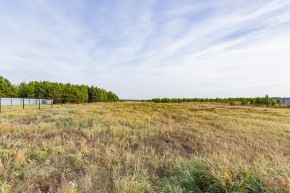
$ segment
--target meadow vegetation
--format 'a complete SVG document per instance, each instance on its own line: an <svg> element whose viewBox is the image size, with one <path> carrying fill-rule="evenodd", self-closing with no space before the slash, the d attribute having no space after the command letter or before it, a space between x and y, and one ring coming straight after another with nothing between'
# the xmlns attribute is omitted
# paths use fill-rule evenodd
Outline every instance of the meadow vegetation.
<svg viewBox="0 0 290 193"><path fill-rule="evenodd" d="M52 110L48 107L40 110L32 106L22 110L18 107L5 107L0 115L0 192L56 192L60 193L77 192L118 192L122 193L161 192L173 192L177 193L186 192L200 193L205 192L268 192L287 193L290 188L290 108L235 106L219 103L170 103L128 102L117 103L97 103L93 104L56 106Z"/></svg>

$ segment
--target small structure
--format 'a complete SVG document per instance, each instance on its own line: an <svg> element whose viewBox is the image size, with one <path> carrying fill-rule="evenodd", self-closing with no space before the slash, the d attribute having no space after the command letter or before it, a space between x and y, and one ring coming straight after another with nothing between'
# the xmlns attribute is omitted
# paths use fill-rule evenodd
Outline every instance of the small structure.
<svg viewBox="0 0 290 193"><path fill-rule="evenodd" d="M288 97L289 98L283 97L285 98L279 97L272 97L268 99L272 102L273 101L280 101L282 105L283 104L290 104L290 98Z"/></svg>

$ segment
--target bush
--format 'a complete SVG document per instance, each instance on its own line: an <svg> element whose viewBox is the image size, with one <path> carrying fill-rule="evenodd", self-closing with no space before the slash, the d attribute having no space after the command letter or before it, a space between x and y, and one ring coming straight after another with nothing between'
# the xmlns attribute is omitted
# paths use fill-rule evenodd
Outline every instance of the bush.
<svg viewBox="0 0 290 193"><path fill-rule="evenodd" d="M235 101L232 100L228 103L233 106L234 104L235 106Z"/></svg>
<svg viewBox="0 0 290 193"><path fill-rule="evenodd" d="M248 103L248 101L244 99L242 100L241 101L241 105L247 105Z"/></svg>
<svg viewBox="0 0 290 193"><path fill-rule="evenodd" d="M271 104L271 106L276 106L277 104L277 102L276 101L272 101Z"/></svg>

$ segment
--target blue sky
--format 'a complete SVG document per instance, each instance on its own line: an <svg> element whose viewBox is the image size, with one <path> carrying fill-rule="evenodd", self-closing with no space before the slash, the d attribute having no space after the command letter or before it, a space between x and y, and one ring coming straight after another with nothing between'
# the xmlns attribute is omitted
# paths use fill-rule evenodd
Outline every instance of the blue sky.
<svg viewBox="0 0 290 193"><path fill-rule="evenodd" d="M263 96L267 93L271 96L290 96L290 0L241 0L237 1L227 0L169 0L163 1L159 0L105 0L101 1L95 0L27 0L23 1L9 0L0 0L0 74L16 84L22 81L44 80L94 85L110 90L116 93L122 98L144 99L156 97L240 97Z"/></svg>

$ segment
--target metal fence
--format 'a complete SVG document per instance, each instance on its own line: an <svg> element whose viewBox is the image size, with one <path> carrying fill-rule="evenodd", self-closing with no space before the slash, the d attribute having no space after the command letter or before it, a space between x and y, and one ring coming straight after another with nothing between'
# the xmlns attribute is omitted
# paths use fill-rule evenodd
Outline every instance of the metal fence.
<svg viewBox="0 0 290 193"><path fill-rule="evenodd" d="M51 105L53 104L53 100L44 99L40 99L22 98L1 98L0 96L0 112L1 114L2 107L5 106L13 106L20 105L24 109L26 105L38 105L38 106L40 110L40 105L42 105L46 104Z"/></svg>
<svg viewBox="0 0 290 193"><path fill-rule="evenodd" d="M273 101L280 101L281 104L290 104L290 98L284 98L286 97L283 98L277 97L274 97L270 98L271 103Z"/></svg>

